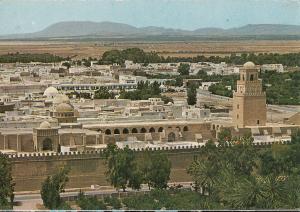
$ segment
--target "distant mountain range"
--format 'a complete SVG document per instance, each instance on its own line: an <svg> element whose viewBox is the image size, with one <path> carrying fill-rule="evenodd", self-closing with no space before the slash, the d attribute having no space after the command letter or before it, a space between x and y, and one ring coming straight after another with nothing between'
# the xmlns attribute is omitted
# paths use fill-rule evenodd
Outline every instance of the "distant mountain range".
<svg viewBox="0 0 300 212"><path fill-rule="evenodd" d="M152 26L139 28L126 24L110 22L101 22L79 21L72 21L68 22L61 22L53 24L41 31L33 33L19 34L0 36L0 39L42 39L65 38L105 38L132 37L161 36L181 37L188 36L202 36L207 37L211 36L218 37L223 37L258 36L300 36L300 26L296 25L263 24L253 24L240 27L227 29L217 28L202 28L191 31L189 30L176 29L159 27Z"/></svg>

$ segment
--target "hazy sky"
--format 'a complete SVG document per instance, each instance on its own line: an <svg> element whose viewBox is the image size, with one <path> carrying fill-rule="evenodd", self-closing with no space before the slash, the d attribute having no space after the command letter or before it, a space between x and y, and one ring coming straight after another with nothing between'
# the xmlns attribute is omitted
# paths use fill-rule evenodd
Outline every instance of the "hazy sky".
<svg viewBox="0 0 300 212"><path fill-rule="evenodd" d="M266 23L279 24L293 24L300 25L300 0L0 0L0 34L5 34L31 32L39 31L55 22L80 20L85 21L110 21L130 24L138 27L145 26L160 26L173 28L190 29L195 29L205 27L218 27L227 28L236 27L248 24Z"/></svg>

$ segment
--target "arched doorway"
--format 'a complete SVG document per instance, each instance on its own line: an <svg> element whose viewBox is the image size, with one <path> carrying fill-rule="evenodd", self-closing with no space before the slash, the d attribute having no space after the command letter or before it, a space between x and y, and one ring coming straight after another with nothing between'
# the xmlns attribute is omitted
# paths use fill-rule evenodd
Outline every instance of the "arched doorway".
<svg viewBox="0 0 300 212"><path fill-rule="evenodd" d="M168 138L168 142L174 142L176 139L175 133L171 132L170 134L169 132Z"/></svg>
<svg viewBox="0 0 300 212"><path fill-rule="evenodd" d="M120 133L119 129L115 129L114 132L114 134L120 134Z"/></svg>
<svg viewBox="0 0 300 212"><path fill-rule="evenodd" d="M47 138L43 140L42 146L42 150L45 151L52 151L53 149L52 140L49 138Z"/></svg>
<svg viewBox="0 0 300 212"><path fill-rule="evenodd" d="M123 129L123 134L128 134L129 132L130 131L126 128Z"/></svg>
<svg viewBox="0 0 300 212"><path fill-rule="evenodd" d="M106 135L111 135L111 130L110 129L106 129L105 132Z"/></svg>

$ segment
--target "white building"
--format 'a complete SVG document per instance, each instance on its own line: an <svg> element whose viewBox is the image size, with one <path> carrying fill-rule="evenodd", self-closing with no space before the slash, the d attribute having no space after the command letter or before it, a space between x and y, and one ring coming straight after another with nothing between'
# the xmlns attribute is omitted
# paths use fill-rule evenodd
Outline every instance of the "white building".
<svg viewBox="0 0 300 212"><path fill-rule="evenodd" d="M261 67L261 71L273 71L280 72L280 73L284 72L284 68L282 64L263 64Z"/></svg>

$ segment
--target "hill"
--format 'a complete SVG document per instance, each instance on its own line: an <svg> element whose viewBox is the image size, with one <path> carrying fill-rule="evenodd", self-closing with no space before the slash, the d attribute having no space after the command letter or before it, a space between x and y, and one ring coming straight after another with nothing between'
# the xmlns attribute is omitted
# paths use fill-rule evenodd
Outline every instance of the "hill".
<svg viewBox="0 0 300 212"><path fill-rule="evenodd" d="M68 38L105 38L128 37L126 38L135 37L159 36L182 37L188 36L193 37L211 37L209 36L218 37L229 37L258 36L300 36L300 26L296 25L263 24L252 24L236 28L225 29L219 28L202 28L191 31L187 30L158 27L152 26L139 28L127 24L111 22L101 22L79 21L71 21L67 22L61 22L53 24L38 32L32 33L1 36L0 39L35 39Z"/></svg>

